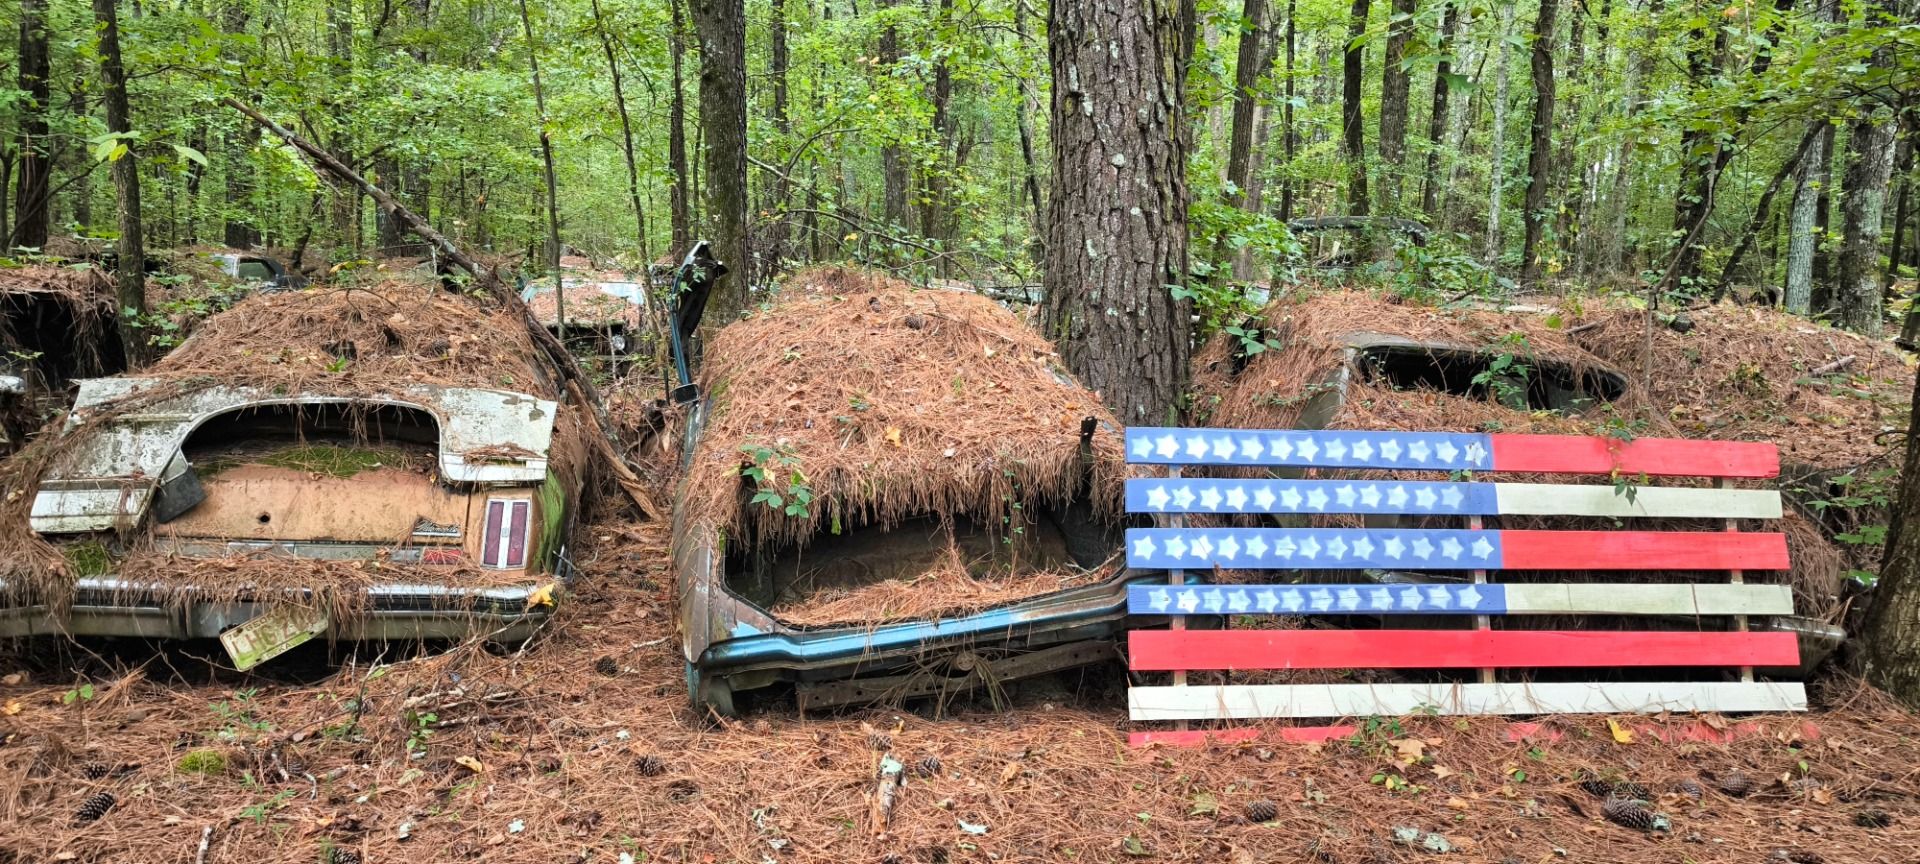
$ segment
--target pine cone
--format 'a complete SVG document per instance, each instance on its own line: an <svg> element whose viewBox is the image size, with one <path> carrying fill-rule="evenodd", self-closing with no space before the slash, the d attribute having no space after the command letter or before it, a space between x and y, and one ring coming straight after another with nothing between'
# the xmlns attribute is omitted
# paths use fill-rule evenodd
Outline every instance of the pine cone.
<svg viewBox="0 0 1920 864"><path fill-rule="evenodd" d="M1700 801L1705 793L1702 787L1696 780L1689 778L1680 781L1676 786L1678 792L1694 802Z"/></svg>
<svg viewBox="0 0 1920 864"><path fill-rule="evenodd" d="M593 669L599 674L608 677L616 677L619 673L620 669L616 660L610 656L602 656L595 661Z"/></svg>
<svg viewBox="0 0 1920 864"><path fill-rule="evenodd" d="M1580 789L1597 798L1605 799L1611 797L1614 784L1596 777L1590 777L1577 783Z"/></svg>
<svg viewBox="0 0 1920 864"><path fill-rule="evenodd" d="M1658 797L1654 792L1644 785L1630 781L1619 781L1612 784L1611 793L1612 797L1634 800L1652 801Z"/></svg>
<svg viewBox="0 0 1920 864"><path fill-rule="evenodd" d="M643 756L636 760L635 767L644 777L657 777L667 772L667 764L657 756L649 754Z"/></svg>
<svg viewBox="0 0 1920 864"><path fill-rule="evenodd" d="M1246 814L1248 822L1257 824L1269 822L1275 820L1279 814L1277 806L1274 802L1264 799L1251 801L1246 807Z"/></svg>
<svg viewBox="0 0 1920 864"><path fill-rule="evenodd" d="M116 799L111 793L103 791L88 797L77 811L74 818L74 825L85 825L96 821L103 817L116 804Z"/></svg>
<svg viewBox="0 0 1920 864"><path fill-rule="evenodd" d="M922 758L915 763L913 771L916 776L926 778L939 776L942 772L942 764L938 756L930 754Z"/></svg>
<svg viewBox="0 0 1920 864"><path fill-rule="evenodd" d="M362 864L362 857L358 851L342 847L332 847L328 853L327 860L328 864Z"/></svg>
<svg viewBox="0 0 1920 864"><path fill-rule="evenodd" d="M96 762L89 762L81 767L81 773L84 778L91 781L103 779L111 773L112 769L104 763Z"/></svg>
<svg viewBox="0 0 1920 864"><path fill-rule="evenodd" d="M1605 816L1608 820L1620 825L1642 831L1662 830L1666 822L1665 818L1649 809L1643 801L1623 798L1611 798L1605 804L1603 810Z"/></svg>
<svg viewBox="0 0 1920 864"><path fill-rule="evenodd" d="M891 736L885 733L874 732L868 736L867 742L871 749L884 752L891 749L893 743Z"/></svg>
<svg viewBox="0 0 1920 864"><path fill-rule="evenodd" d="M1737 798L1743 798L1755 791L1759 785L1753 778L1743 772L1735 770L1720 776L1717 783L1719 790L1725 794Z"/></svg>

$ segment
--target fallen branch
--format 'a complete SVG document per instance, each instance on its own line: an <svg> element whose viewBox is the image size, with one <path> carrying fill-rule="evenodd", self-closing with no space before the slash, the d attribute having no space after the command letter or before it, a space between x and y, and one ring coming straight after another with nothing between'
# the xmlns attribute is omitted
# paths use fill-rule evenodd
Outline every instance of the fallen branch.
<svg viewBox="0 0 1920 864"><path fill-rule="evenodd" d="M880 754L878 770L879 777L869 806L869 818L872 835L879 836L887 833L893 809L904 774L904 765L888 753Z"/></svg>
<svg viewBox="0 0 1920 864"><path fill-rule="evenodd" d="M212 825L203 826L195 858L195 864L205 864L209 852L211 837L214 829Z"/></svg>
<svg viewBox="0 0 1920 864"><path fill-rule="evenodd" d="M1821 376L1835 373L1851 366L1856 360L1855 355L1846 355L1834 361L1815 368L1809 374L1813 376Z"/></svg>

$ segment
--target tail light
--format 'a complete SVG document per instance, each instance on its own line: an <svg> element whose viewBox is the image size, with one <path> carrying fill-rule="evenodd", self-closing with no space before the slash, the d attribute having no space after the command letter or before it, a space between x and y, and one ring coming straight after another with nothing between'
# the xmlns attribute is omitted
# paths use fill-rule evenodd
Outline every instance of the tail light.
<svg viewBox="0 0 1920 864"><path fill-rule="evenodd" d="M530 514L530 502L525 499L490 499L487 503L482 546L482 565L497 569L519 569L526 566L526 554Z"/></svg>

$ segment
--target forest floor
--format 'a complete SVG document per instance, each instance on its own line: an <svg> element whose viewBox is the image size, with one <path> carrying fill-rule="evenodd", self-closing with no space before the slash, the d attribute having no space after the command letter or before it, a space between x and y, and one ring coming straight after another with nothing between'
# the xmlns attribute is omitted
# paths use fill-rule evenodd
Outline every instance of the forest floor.
<svg viewBox="0 0 1920 864"><path fill-rule="evenodd" d="M1602 718L1567 718L1534 740L1512 740L1506 721L1423 717L1373 724L1359 736L1317 744L1252 743L1196 749L1129 749L1118 676L1102 675L1011 691L1006 711L982 701L952 708L945 717L878 709L808 719L777 705L719 725L688 709L673 620L664 526L609 522L590 528L581 581L541 637L510 655L473 648L380 664L364 661L308 683L197 675L182 652L130 669L63 642L68 667L18 655L0 662L0 862L626 862L1263 861L1910 862L1920 841L1920 721L1856 686L1826 687L1824 708L1806 717L1758 718L1756 733L1729 743L1663 743L1645 729L1623 742ZM1594 777L1640 784L1671 830L1644 831L1607 821L1604 802L1579 782ZM874 823L871 794L882 758L905 762L907 776L884 830ZM85 800L106 792L115 802L97 822L77 822Z"/></svg>

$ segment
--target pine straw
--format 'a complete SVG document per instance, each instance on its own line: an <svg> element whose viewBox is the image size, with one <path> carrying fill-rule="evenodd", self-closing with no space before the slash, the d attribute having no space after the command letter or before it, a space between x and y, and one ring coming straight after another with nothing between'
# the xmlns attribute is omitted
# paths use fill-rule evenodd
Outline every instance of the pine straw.
<svg viewBox="0 0 1920 864"><path fill-rule="evenodd" d="M778 603L768 610L784 623L800 626L825 626L850 621L859 621L874 625L906 620L924 620L963 616L997 606L1094 583L1113 574L1112 562L1090 570L1073 567L976 575L953 544L949 543L945 559L929 570L911 578L889 579L854 588L833 588L816 591L798 602Z"/></svg>
<svg viewBox="0 0 1920 864"><path fill-rule="evenodd" d="M94 700L59 700L77 681L60 679L0 687L0 705L17 699L19 714L0 716L0 846L21 861L193 861L204 826L213 828L207 864L313 864L330 844L361 851L369 862L612 862L624 850L643 861L812 863L957 861L1409 862L1441 859L1391 841L1397 825L1439 832L1462 851L1445 860L1643 864L1657 860L1755 864L1781 849L1813 851L1829 862L1905 862L1920 839L1920 721L1868 693L1842 686L1811 719L1824 734L1804 742L1797 717L1760 717L1766 734L1727 744L1614 743L1600 717L1558 718L1564 741L1507 741L1505 719L1412 718L1356 745L1257 743L1190 750L1129 750L1123 707L1098 698L1063 707L1056 696L1018 696L1005 714L969 707L942 721L878 710L807 721L782 708L713 729L685 709L663 527L606 523L581 550L589 577L539 642L507 657L471 649L382 667L355 666L318 685L165 686L136 673L102 673ZM1583 771L1652 786L1674 824L1671 836L1647 835L1602 821L1597 800L1576 787ZM869 731L889 732L891 755L909 765L934 754L942 774L907 778L885 836L875 836L866 817L878 759ZM1683 779L1747 771L1763 788L1742 800L1708 789L1699 805L1673 793ZM70 823L82 799L104 789L120 800L101 822L81 828ZM181 757L200 748L227 755L228 770L205 776L176 770ZM423 759L406 756L420 714L434 713ZM1280 811L1272 825L1246 824L1245 806L1265 798ZM279 779L272 745L317 778ZM1406 766L1397 756L1407 739L1419 739L1424 761ZM1421 789L1390 793L1374 776L1398 774ZM85 780L87 763L126 768L124 776ZM1893 820L1882 830L1855 825L1857 815L1879 811ZM663 760L665 773L645 777L636 763L645 755ZM613 678L592 671L603 655L620 667ZM1786 786L1804 767L1820 786ZM465 756L486 769L477 775L454 760ZM969 835L959 820L990 829ZM1148 857L1128 855L1130 837Z"/></svg>
<svg viewBox="0 0 1920 864"><path fill-rule="evenodd" d="M113 417L213 386L249 386L265 391L360 399L403 395L408 387L422 384L511 390L564 399L518 317L433 287L394 283L381 286L258 294L205 321L186 342L139 375L171 382L90 411L86 426L41 434L27 449L0 463L0 575L12 603L46 603L59 610L72 600L73 573L59 550L28 529L28 513L40 479L64 456L78 452L87 437ZM471 585L481 578L463 568L368 562L291 561L278 557L183 558L155 551L146 527L137 527L118 539L127 551L118 566L130 592L144 596L158 591L170 602L228 602L305 587L320 590L337 618L363 612L364 587L375 582L433 585ZM563 405L556 420L548 461L571 497L586 487L589 472L587 432L575 407Z"/></svg>
<svg viewBox="0 0 1920 864"><path fill-rule="evenodd" d="M595 285L570 286L565 289L566 323L569 328L596 328L620 325L636 329L641 324L641 308L623 298L607 293ZM558 304L555 291L547 290L535 295L528 303L529 309L542 324L552 328L558 324Z"/></svg>
<svg viewBox="0 0 1920 864"><path fill-rule="evenodd" d="M836 268L816 268L790 278L772 309L721 329L706 349L701 383L715 404L683 489L690 522L755 547L803 545L830 526L891 525L916 515L967 516L998 525L1017 503L1029 509L1068 501L1083 492L1078 430L1084 417L1098 418L1090 495L1099 514L1116 513L1124 468L1119 427L1094 396L1065 376L1050 345L1011 313L979 294L923 289L880 275ZM753 504L739 474L747 447L768 447L793 455L816 501L805 518L790 517L762 504ZM785 481L784 472L769 470L770 478Z"/></svg>

